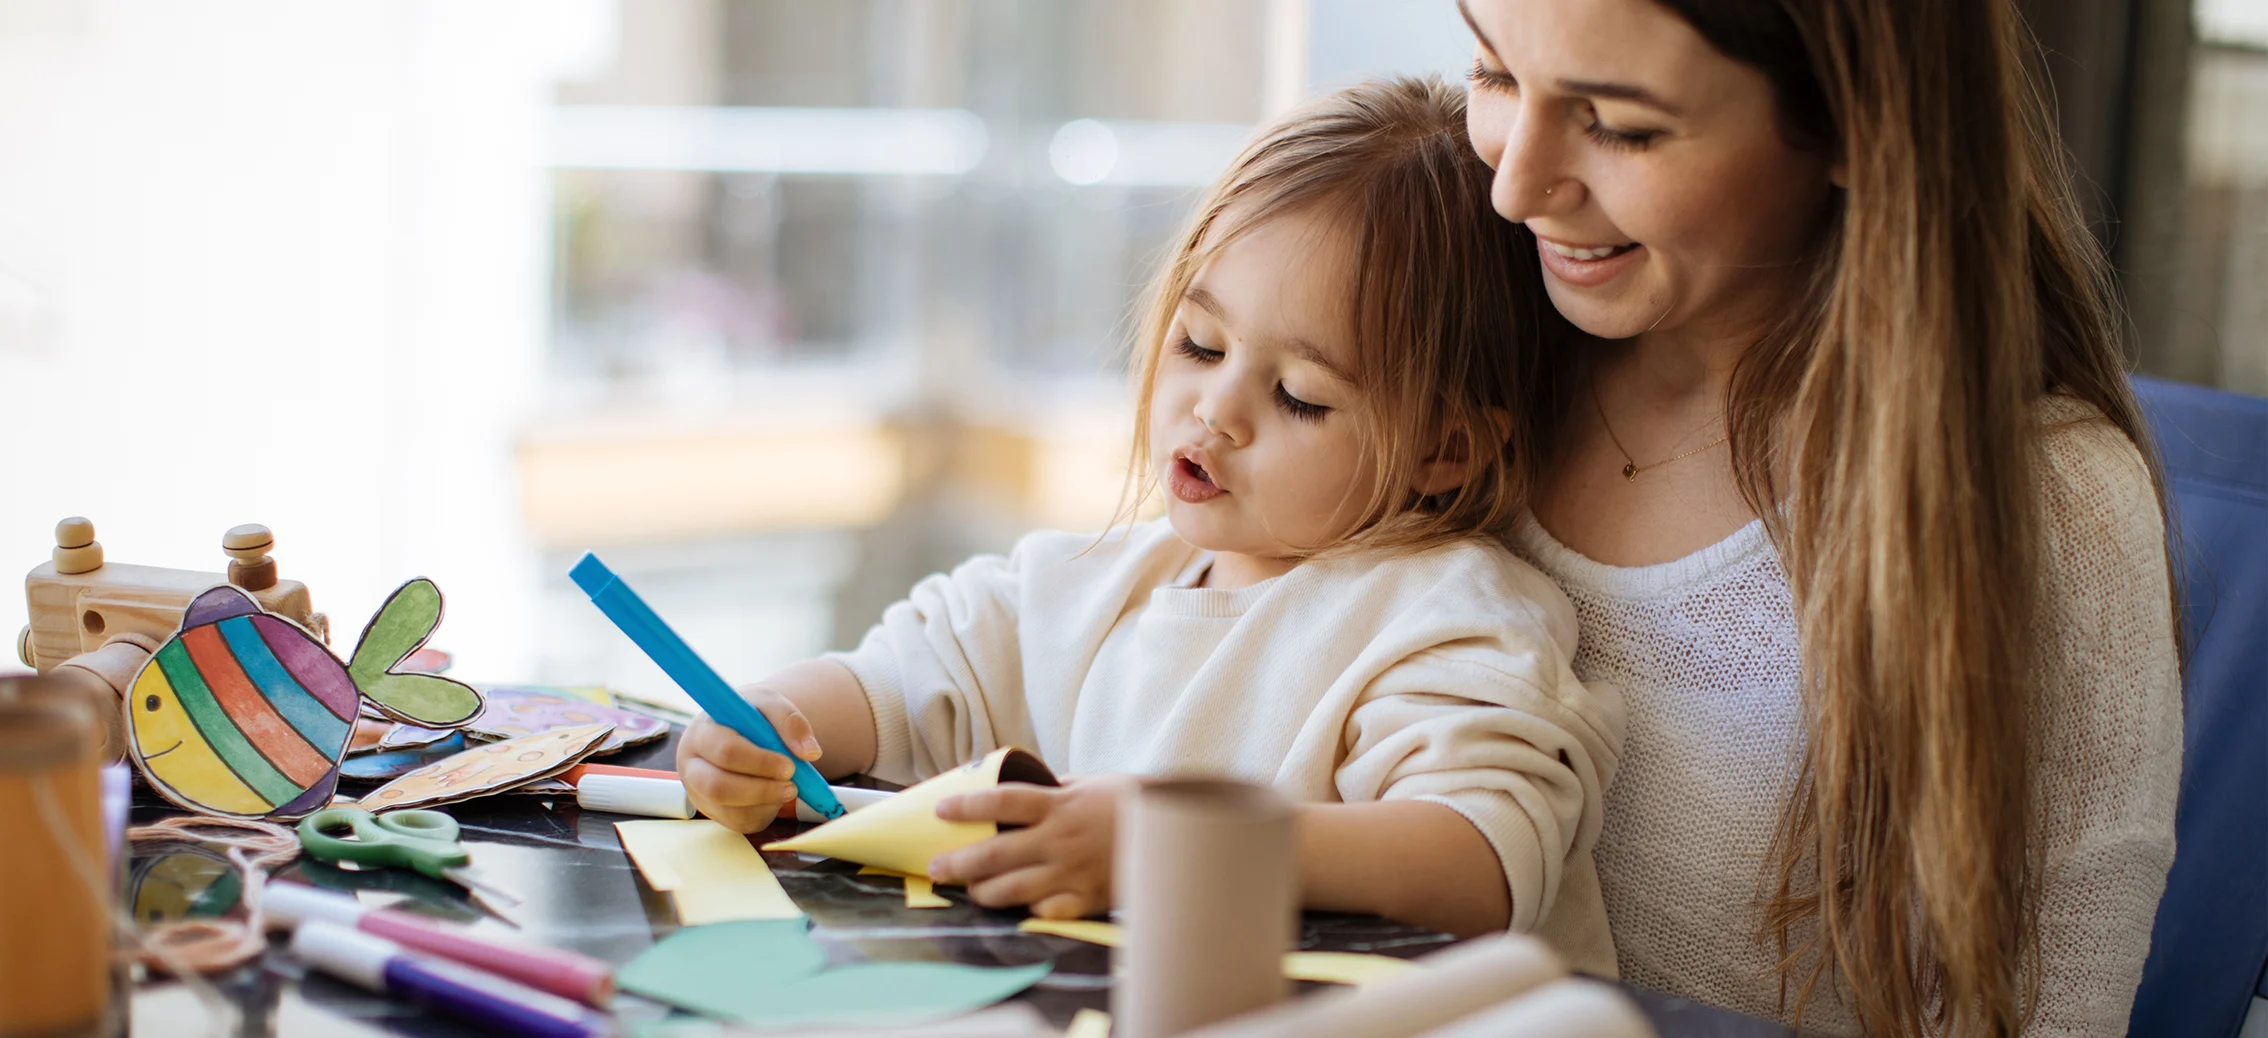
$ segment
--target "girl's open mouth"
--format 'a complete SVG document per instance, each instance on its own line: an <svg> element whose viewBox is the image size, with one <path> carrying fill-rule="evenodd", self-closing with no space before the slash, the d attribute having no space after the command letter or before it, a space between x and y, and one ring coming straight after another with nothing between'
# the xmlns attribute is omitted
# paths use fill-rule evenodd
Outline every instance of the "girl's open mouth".
<svg viewBox="0 0 2268 1038"><path fill-rule="evenodd" d="M1204 502L1225 493L1212 479L1210 475L1203 467L1186 457L1175 457L1169 470L1167 480L1169 491L1181 501L1192 504Z"/></svg>

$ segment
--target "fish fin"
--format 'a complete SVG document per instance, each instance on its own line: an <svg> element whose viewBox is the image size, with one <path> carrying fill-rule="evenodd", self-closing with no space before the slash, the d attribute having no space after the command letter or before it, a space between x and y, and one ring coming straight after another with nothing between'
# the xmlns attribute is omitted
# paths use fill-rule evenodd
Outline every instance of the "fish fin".
<svg viewBox="0 0 2268 1038"><path fill-rule="evenodd" d="M222 584L208 589L198 594L184 610L184 616L180 626L182 630L237 616L258 614L264 611L251 596L238 587Z"/></svg>
<svg viewBox="0 0 2268 1038"><path fill-rule="evenodd" d="M473 719L480 711L484 700L476 690L460 682L428 674L396 673L391 670L424 644L442 619L442 596L433 581L421 577L409 581L396 590L368 623L346 668L357 689L390 718L428 727L453 728Z"/></svg>

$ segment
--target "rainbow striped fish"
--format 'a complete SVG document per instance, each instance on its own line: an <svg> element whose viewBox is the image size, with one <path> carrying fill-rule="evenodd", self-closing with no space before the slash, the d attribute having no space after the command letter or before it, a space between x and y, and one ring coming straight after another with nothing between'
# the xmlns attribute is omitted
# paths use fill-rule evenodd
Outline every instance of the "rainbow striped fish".
<svg viewBox="0 0 2268 1038"><path fill-rule="evenodd" d="M150 785L171 802L200 813L241 818L297 819L328 805L335 791L341 765L363 698L389 718L432 728L459 727L479 714L483 698L471 687L435 675L394 673L392 669L423 644L441 620L442 598L432 581L420 577L398 588L364 630L351 660L343 664L313 636L288 620L266 613L242 589L223 585L200 593L185 612L181 629L139 670L125 703L132 758Z"/></svg>

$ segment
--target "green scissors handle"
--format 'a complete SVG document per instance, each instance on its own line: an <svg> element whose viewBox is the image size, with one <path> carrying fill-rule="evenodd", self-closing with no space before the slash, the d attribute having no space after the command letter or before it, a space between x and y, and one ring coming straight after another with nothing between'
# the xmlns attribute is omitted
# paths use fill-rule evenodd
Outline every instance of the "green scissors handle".
<svg viewBox="0 0 2268 1038"><path fill-rule="evenodd" d="M321 860L348 861L367 866L408 868L436 879L454 880L449 871L469 864L470 856L459 839L460 827L456 820L443 812L424 810L404 810L376 816L358 807L330 807L305 817L297 827L305 852ZM332 835L343 830L353 838Z"/></svg>

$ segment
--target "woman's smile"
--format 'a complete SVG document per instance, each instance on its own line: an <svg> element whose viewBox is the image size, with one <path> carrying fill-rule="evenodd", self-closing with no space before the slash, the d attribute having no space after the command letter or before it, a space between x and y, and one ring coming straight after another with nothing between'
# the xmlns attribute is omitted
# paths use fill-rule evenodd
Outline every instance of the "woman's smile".
<svg viewBox="0 0 2268 1038"><path fill-rule="evenodd" d="M1644 246L1634 242L1598 245L1579 245L1557 241L1537 235L1538 255L1545 269L1553 278L1575 287L1590 288L1606 284L1643 259Z"/></svg>

